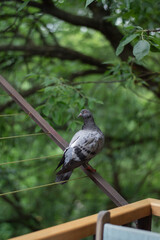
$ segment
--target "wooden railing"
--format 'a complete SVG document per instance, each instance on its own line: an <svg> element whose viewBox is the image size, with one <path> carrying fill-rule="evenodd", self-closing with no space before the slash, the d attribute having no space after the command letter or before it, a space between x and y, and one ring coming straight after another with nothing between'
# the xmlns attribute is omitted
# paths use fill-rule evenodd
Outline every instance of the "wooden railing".
<svg viewBox="0 0 160 240"><path fill-rule="evenodd" d="M96 228L97 218L97 214L90 216L73 221L62 224L42 230L32 233L28 234L18 237L10 239L11 240L65 240L78 240L95 234ZM143 229L145 229L144 225L148 226L148 221L152 215L159 216L160 216L160 200L158 200L149 198L144 200L143 200L110 210L109 209L110 215L110 223L118 225L123 225L127 224L136 220L139 220Z"/></svg>

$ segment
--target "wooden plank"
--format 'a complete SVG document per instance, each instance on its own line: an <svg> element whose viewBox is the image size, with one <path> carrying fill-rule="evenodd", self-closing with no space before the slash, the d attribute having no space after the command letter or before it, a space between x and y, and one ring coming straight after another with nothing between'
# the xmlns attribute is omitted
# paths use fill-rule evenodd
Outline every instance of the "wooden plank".
<svg viewBox="0 0 160 240"><path fill-rule="evenodd" d="M25 112L31 117L54 142L63 150L68 146L68 143L53 129L45 119L43 119L41 115L23 98L2 76L0 76L0 84L5 91L10 95ZM81 168L104 193L118 206L122 206L123 205L128 204L126 200L107 182L97 173L92 173L84 168L82 165Z"/></svg>
<svg viewBox="0 0 160 240"><path fill-rule="evenodd" d="M91 216L90 216L73 221L62 224L32 233L22 236L10 239L11 240L54 240L64 240L62 239L69 240L78 240L91 235L95 234L96 228L97 217L98 215L96 214ZM144 217L151 215L151 203L149 199L145 199L140 201L110 210L109 209L110 217L110 223L118 225L124 225L131 222Z"/></svg>
<svg viewBox="0 0 160 240"><path fill-rule="evenodd" d="M150 198L149 201L150 199L151 205L152 214L156 216L160 216L160 200Z"/></svg>
<svg viewBox="0 0 160 240"><path fill-rule="evenodd" d="M124 225L128 223L132 222L138 219L151 215L151 209L150 202L147 198L146 200L142 200L122 207L116 208L110 211L110 217L111 221L109 221L113 224L120 225Z"/></svg>
<svg viewBox="0 0 160 240"><path fill-rule="evenodd" d="M58 225L59 226L52 227L42 230L28 234L18 237L10 239L11 240L57 240L78 240L94 234L95 232L97 218L97 214L90 216L73 221Z"/></svg>

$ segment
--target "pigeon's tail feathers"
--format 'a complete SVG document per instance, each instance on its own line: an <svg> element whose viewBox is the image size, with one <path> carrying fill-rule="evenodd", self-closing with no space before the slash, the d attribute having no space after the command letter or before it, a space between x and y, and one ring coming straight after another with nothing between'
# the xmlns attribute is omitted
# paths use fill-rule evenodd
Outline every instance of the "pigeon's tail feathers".
<svg viewBox="0 0 160 240"><path fill-rule="evenodd" d="M56 175L56 179L55 182L68 181L72 173L72 171L68 171L70 172L63 173L58 175ZM60 184L64 184L67 182L64 182Z"/></svg>

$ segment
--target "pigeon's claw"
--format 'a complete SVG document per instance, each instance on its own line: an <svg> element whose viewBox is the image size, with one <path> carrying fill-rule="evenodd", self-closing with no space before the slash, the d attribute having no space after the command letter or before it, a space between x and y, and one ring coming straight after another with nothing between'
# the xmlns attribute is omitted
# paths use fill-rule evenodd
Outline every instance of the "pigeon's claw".
<svg viewBox="0 0 160 240"><path fill-rule="evenodd" d="M96 171L97 170L93 168L89 165L88 165L84 168L87 170L92 171L90 172L95 173Z"/></svg>

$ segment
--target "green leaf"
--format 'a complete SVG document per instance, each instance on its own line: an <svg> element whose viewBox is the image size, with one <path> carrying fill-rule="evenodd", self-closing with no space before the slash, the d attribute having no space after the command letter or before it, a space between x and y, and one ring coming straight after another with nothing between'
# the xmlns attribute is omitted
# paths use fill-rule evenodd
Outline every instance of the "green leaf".
<svg viewBox="0 0 160 240"><path fill-rule="evenodd" d="M125 26L125 30L129 30L127 31L133 30L137 27L131 25L126 27Z"/></svg>
<svg viewBox="0 0 160 240"><path fill-rule="evenodd" d="M149 36L149 40L151 40L149 42L151 46L150 50L154 52L159 52L160 50L160 40L155 36Z"/></svg>
<svg viewBox="0 0 160 240"><path fill-rule="evenodd" d="M46 107L42 110L42 111L45 116L49 116L50 112L50 108Z"/></svg>
<svg viewBox="0 0 160 240"><path fill-rule="evenodd" d="M31 78L35 78L34 79L38 77L38 74L33 73L29 73L31 74L27 74L25 77L25 80L27 80Z"/></svg>
<svg viewBox="0 0 160 240"><path fill-rule="evenodd" d="M160 52L160 47L156 44L152 43L154 42L149 41L149 42L151 46L150 47L150 51L155 52Z"/></svg>
<svg viewBox="0 0 160 240"><path fill-rule="evenodd" d="M73 131L75 131L77 126L76 122L73 121L70 125L69 128Z"/></svg>
<svg viewBox="0 0 160 240"><path fill-rule="evenodd" d="M116 55L118 56L123 50L125 45L127 45L129 43L138 36L140 35L136 33L133 34L126 37L121 40L119 45L116 50Z"/></svg>
<svg viewBox="0 0 160 240"><path fill-rule="evenodd" d="M143 28L139 26L136 26L136 29L139 30L143 30Z"/></svg>
<svg viewBox="0 0 160 240"><path fill-rule="evenodd" d="M94 0L87 0L86 3L85 8L89 6Z"/></svg>
<svg viewBox="0 0 160 240"><path fill-rule="evenodd" d="M128 44L129 43L138 36L140 35L137 33L135 33L131 35L127 37L126 36L126 40L125 38L122 43L123 45L124 46Z"/></svg>
<svg viewBox="0 0 160 240"><path fill-rule="evenodd" d="M116 50L116 56L119 56L124 49L124 46L121 44L120 43Z"/></svg>
<svg viewBox="0 0 160 240"><path fill-rule="evenodd" d="M42 131L41 130L41 128L37 125L35 128L35 133Z"/></svg>
<svg viewBox="0 0 160 240"><path fill-rule="evenodd" d="M142 40L138 41L138 43L134 46L133 50L133 54L139 62L139 60L140 60L149 53L150 48L150 44L145 40Z"/></svg>
<svg viewBox="0 0 160 240"><path fill-rule="evenodd" d="M19 12L20 11L27 6L30 0L24 0L24 1L18 9L17 11Z"/></svg>
<svg viewBox="0 0 160 240"><path fill-rule="evenodd" d="M53 83L58 84L61 82L58 78L54 77L49 78L51 77L46 77L44 80L44 85L47 86L53 84Z"/></svg>

